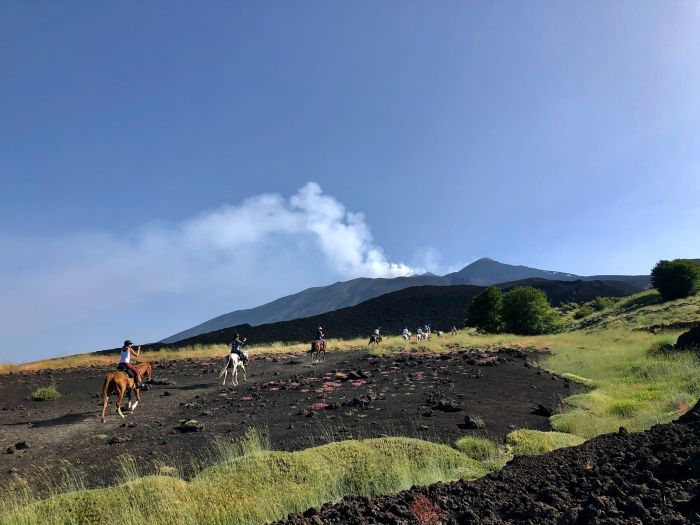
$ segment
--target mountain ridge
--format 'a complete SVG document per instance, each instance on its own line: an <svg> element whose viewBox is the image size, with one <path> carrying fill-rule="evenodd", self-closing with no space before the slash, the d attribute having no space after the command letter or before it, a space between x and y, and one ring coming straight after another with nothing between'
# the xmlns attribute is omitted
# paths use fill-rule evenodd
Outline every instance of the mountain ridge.
<svg viewBox="0 0 700 525"><path fill-rule="evenodd" d="M289 343L310 340L317 326L323 326L328 337L346 339L367 336L375 327L380 327L385 335L398 335L405 325L412 331L428 322L434 331L440 330L447 331L453 326L462 327L467 316L469 306L474 297L483 291L484 287L473 285L458 285L442 286L426 285L406 288L366 300L356 305L312 316L253 326L246 323L211 331L168 344L172 348L194 345L227 344L239 333L255 344L267 344L275 342ZM589 301L599 296L608 297L621 297L633 294L637 287L618 281L561 281L533 278L515 282L503 283L496 286L506 291L519 286L532 286L542 290L554 306L573 301L582 302Z"/></svg>
<svg viewBox="0 0 700 525"><path fill-rule="evenodd" d="M312 287L253 308L233 311L220 315L163 339L159 342L168 344L209 332L239 325L249 324L253 326L309 317L356 305L374 297L416 286L440 286L463 285L485 286L534 278L550 280L571 281L580 280L587 281L600 280L619 281L631 284L639 291L649 286L650 279L648 275L627 276L621 275L579 276L575 274L533 268L521 265L511 265L485 257L469 264L460 270L440 277L429 273L407 277L385 278L358 278L347 281L341 281L325 286Z"/></svg>

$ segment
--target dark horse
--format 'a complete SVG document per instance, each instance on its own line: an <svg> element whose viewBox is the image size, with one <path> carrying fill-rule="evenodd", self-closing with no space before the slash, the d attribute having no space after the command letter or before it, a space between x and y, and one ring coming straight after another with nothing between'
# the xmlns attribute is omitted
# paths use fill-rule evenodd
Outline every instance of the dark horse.
<svg viewBox="0 0 700 525"><path fill-rule="evenodd" d="M375 334L371 334L368 343L368 345L373 345L371 344L378 345L382 340L382 339L381 335Z"/></svg>
<svg viewBox="0 0 700 525"><path fill-rule="evenodd" d="M312 359L313 360L315 353L316 357L316 361L321 361L320 355L323 354L323 361L325 361L326 347L326 340L316 340L311 343L311 347L310 351Z"/></svg>
<svg viewBox="0 0 700 525"><path fill-rule="evenodd" d="M125 417L121 410L121 405L125 392L129 400L128 408L133 412L140 400L140 390L135 387L135 379L131 377L124 371L120 370L108 373L104 381L103 388L103 405L101 417L102 424L105 422L105 415L110 395L117 394L117 411L122 418ZM143 363L135 366L139 371L144 381L152 379L152 366L148 363ZM137 400L132 405L131 400L131 393L134 392Z"/></svg>

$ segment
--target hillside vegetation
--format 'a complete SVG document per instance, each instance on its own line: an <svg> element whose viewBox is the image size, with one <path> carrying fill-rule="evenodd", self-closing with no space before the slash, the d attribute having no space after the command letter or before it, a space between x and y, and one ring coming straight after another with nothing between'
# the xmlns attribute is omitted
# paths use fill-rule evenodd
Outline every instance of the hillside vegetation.
<svg viewBox="0 0 700 525"><path fill-rule="evenodd" d="M218 463L202 471L192 481L185 481L176 475L152 475L140 477L134 472L133 477L116 487L68 492L35 503L28 494L25 500L15 497L5 497L0 507L3 524L63 524L70 523L113 524L117 515L121 524L197 524L201 523L240 524L264 523L282 518L291 512L297 512L351 495L368 497L397 492L414 486L459 479L474 479L489 472L489 464L475 460L449 447L409 438L391 438L338 442L297 452L277 452L263 450L254 434L242 447L236 444L220 445Z"/></svg>
<svg viewBox="0 0 700 525"><path fill-rule="evenodd" d="M656 327L681 327L695 323L700 322L700 296L696 295L671 301L665 301L654 289L622 299L611 307L576 321L571 326L571 330L592 329L607 329L636 330L650 329Z"/></svg>
<svg viewBox="0 0 700 525"><path fill-rule="evenodd" d="M542 453L625 427L631 431L642 431L653 425L671 421L689 409L700 396L700 359L696 353L659 351L675 341L681 331L673 330L655 334L645 328L700 321L700 299L696 296L663 303L656 292L646 292L620 301L579 321L569 317L567 332L534 336L517 336L510 334L483 335L471 330L460 331L458 335L419 343L403 341L400 337L388 337L372 354L392 354L398 352L448 352L456 348L516 348L540 350L538 362L543 368L590 387L590 391L565 398L549 421L556 432L513 431L502 444L468 436L456 443L456 449L408 438L390 438L344 441L293 453L264 451L261 447L248 447L243 453L221 453L215 463L188 482L176 476L151 475L135 478L118 487L59 494L48 500L34 501L30 491L5 494L2 511L3 523L109 523L115 514L127 523L201 523L203 515L208 523L261 523L350 495L371 496L395 492L410 486L457 479L472 479L501 467L513 455ZM224 355L229 349L222 345L178 350L167 349L145 353L144 361ZM307 344L293 346L277 345L251 348L253 354L305 351ZM107 357L90 355L52 361L55 366L76 366ZM330 350L365 348L365 339L330 342Z"/></svg>

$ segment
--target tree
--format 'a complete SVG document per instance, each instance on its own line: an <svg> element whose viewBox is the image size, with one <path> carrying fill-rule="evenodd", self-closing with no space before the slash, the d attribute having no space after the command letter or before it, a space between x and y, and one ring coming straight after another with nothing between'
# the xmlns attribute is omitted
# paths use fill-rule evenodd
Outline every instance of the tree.
<svg viewBox="0 0 700 525"><path fill-rule="evenodd" d="M554 332L560 326L560 317L550 305L547 296L543 291L530 287L517 287L508 292L503 296L502 315L505 330L512 333L523 335L534 335Z"/></svg>
<svg viewBox="0 0 700 525"><path fill-rule="evenodd" d="M700 264L688 259L676 259L671 261L665 260L659 261L652 270L651 275L651 279L652 285L664 299L671 300L690 296L696 293L700 290Z"/></svg>
<svg viewBox="0 0 700 525"><path fill-rule="evenodd" d="M474 298L469 308L467 322L467 326L472 326L485 332L496 333L500 331L502 327L501 312L503 294L500 289L493 287L487 287L484 291Z"/></svg>

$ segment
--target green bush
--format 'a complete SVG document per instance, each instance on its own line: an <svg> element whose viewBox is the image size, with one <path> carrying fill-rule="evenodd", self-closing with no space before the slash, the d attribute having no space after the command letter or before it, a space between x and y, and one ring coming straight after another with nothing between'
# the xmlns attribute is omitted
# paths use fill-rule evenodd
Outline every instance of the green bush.
<svg viewBox="0 0 700 525"><path fill-rule="evenodd" d="M60 394L56 388L57 387L53 386L39 388L30 395L30 399L36 401L56 400L56 399L60 398Z"/></svg>
<svg viewBox="0 0 700 525"><path fill-rule="evenodd" d="M588 316L593 314L594 312L593 308L587 305L585 305L576 310L574 314L574 316L573 314L574 319L581 319Z"/></svg>
<svg viewBox="0 0 700 525"><path fill-rule="evenodd" d="M491 333L496 333L501 331L502 325L501 314L503 295L500 289L493 287L487 287L484 291L474 298L469 308L468 317L466 322L467 326L471 326L483 331Z"/></svg>
<svg viewBox="0 0 700 525"><path fill-rule="evenodd" d="M616 304L617 300L613 298L607 297L597 297L589 303L588 303L593 310L597 311L601 311L611 307Z"/></svg>
<svg viewBox="0 0 700 525"><path fill-rule="evenodd" d="M506 332L523 335L534 335L551 333L557 330L561 323L561 319L554 309L550 306L547 296L543 291L530 287L517 287L507 292L503 297L502 316Z"/></svg>
<svg viewBox="0 0 700 525"><path fill-rule="evenodd" d="M659 261L653 269L651 275L652 285L665 300L672 300L687 297L696 293L700 290L700 264L688 259L676 259L672 261L664 260Z"/></svg>

